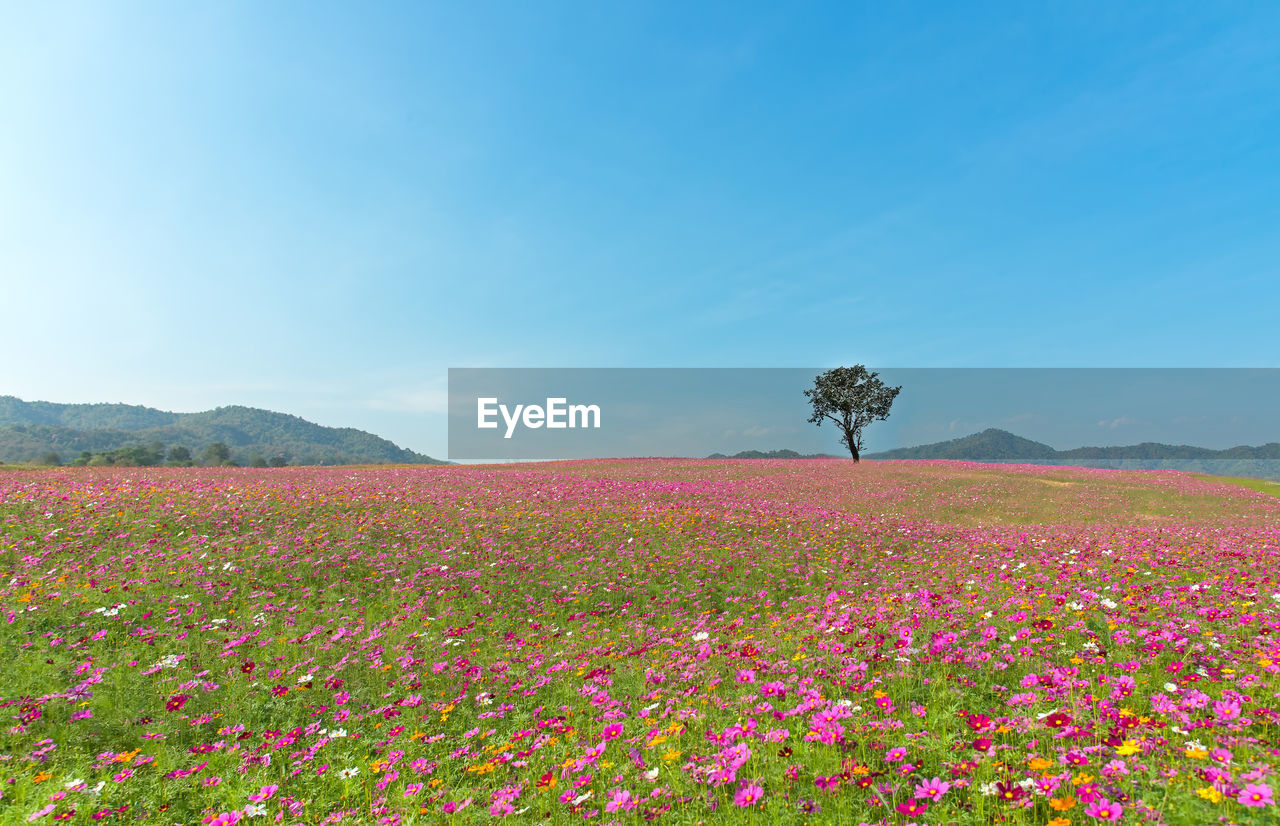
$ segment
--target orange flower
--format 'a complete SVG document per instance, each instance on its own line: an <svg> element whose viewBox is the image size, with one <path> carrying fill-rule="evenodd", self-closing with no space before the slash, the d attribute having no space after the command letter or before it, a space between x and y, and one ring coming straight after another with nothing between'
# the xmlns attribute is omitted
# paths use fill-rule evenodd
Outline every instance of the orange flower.
<svg viewBox="0 0 1280 826"><path fill-rule="evenodd" d="M1074 807L1077 801L1072 797L1066 797L1064 798L1054 798L1049 801L1050 807L1055 811L1065 811Z"/></svg>
<svg viewBox="0 0 1280 826"><path fill-rule="evenodd" d="M1047 822L1046 826L1070 826L1070 822L1067 818L1057 817Z"/></svg>
<svg viewBox="0 0 1280 826"><path fill-rule="evenodd" d="M46 781L52 777L50 773L42 771L33 778L34 782L38 783Z"/></svg>

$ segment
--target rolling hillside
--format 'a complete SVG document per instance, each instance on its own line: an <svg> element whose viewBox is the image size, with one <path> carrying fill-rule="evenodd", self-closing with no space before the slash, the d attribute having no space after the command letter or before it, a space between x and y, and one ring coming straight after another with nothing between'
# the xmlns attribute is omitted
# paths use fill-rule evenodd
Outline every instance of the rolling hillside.
<svg viewBox="0 0 1280 826"><path fill-rule="evenodd" d="M118 404L60 404L48 402L27 402L12 396L0 396L0 462L24 463L54 453L67 462L82 452L99 453L155 443L165 447L184 446L195 456L213 443L227 444L233 461L244 465L256 457L281 459L288 464L316 465L380 463L438 464L440 460L401 448L387 440L358 429L325 427L292 415L241 406L230 406L197 413L174 413L141 406Z"/></svg>

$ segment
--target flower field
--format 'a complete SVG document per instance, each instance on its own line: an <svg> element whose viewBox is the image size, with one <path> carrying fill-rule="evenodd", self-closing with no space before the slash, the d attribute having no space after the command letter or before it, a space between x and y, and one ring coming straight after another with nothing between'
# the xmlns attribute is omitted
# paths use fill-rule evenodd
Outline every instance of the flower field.
<svg viewBox="0 0 1280 826"><path fill-rule="evenodd" d="M1280 823L1280 498L1179 473L895 462L637 460L495 467L61 470L0 472L0 708L0 823L471 823L503 818L529 823L1138 824Z"/></svg>

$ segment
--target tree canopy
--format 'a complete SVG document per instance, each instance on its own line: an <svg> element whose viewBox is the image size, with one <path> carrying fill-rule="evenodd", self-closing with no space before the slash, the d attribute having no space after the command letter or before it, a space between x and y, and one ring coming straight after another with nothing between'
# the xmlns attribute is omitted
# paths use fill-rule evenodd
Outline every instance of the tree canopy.
<svg viewBox="0 0 1280 826"><path fill-rule="evenodd" d="M838 367L816 376L813 389L804 391L812 406L812 416L807 420L820 426L825 419L833 422L841 431L841 442L849 450L854 461L859 461L863 443L862 430L873 421L887 419L891 407L902 387L889 387L879 379L877 372L868 372L863 364L850 367Z"/></svg>

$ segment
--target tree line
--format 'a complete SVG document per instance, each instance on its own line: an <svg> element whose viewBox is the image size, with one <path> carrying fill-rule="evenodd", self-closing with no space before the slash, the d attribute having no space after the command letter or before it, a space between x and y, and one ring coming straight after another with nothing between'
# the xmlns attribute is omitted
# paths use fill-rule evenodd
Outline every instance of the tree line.
<svg viewBox="0 0 1280 826"><path fill-rule="evenodd" d="M209 444L196 458L186 446L176 445L166 447L162 442L154 441L149 443L103 451L81 451L77 457L67 462L57 452L49 452L38 458L34 463L47 466L93 466L141 467L160 466L176 467L207 466L237 467L241 464L231 459L231 449L222 441ZM287 466L288 462L284 456L263 457L259 454L249 457L248 466L258 468Z"/></svg>

